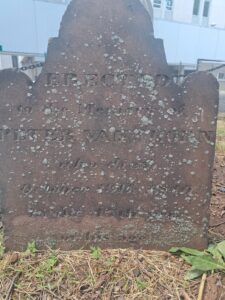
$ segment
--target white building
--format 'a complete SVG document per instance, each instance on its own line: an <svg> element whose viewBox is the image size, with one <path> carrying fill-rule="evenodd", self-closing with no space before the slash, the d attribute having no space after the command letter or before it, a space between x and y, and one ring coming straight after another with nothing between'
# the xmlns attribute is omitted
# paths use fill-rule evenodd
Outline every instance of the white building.
<svg viewBox="0 0 225 300"><path fill-rule="evenodd" d="M225 29L225 19L224 15L225 7L225 0L151 0L154 8L154 14L155 18L159 18L166 19L177 22L182 22L202 26L216 27L217 28Z"/></svg>
<svg viewBox="0 0 225 300"><path fill-rule="evenodd" d="M225 0L150 0L152 3L154 11L154 20L155 36L163 39L168 63L174 66L183 73L196 69L198 59L217 61L225 61L225 19L224 15L225 9Z"/></svg>
<svg viewBox="0 0 225 300"><path fill-rule="evenodd" d="M225 112L225 25L225 0L150 0L153 4L155 32L156 36L164 39L165 48L168 62L174 67L174 72L182 82L184 75L197 69L200 71L207 71L213 74L219 82L220 86L220 111Z"/></svg>

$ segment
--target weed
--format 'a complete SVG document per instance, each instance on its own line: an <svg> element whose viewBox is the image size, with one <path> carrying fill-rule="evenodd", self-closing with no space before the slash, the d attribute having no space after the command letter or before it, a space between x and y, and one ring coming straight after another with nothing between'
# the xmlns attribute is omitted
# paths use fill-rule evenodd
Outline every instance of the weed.
<svg viewBox="0 0 225 300"><path fill-rule="evenodd" d="M50 254L46 260L41 262L40 266L36 269L36 277L41 279L50 274L53 273L54 269L58 262L58 258L53 253L51 254Z"/></svg>
<svg viewBox="0 0 225 300"><path fill-rule="evenodd" d="M36 244L35 241L31 241L33 242L29 242L27 246L26 253L26 254L33 255L37 252Z"/></svg>
<svg viewBox="0 0 225 300"><path fill-rule="evenodd" d="M216 147L216 151L220 154L225 154L225 140L223 143L221 140L221 142L217 140Z"/></svg>
<svg viewBox="0 0 225 300"><path fill-rule="evenodd" d="M106 262L106 265L110 267L111 266L114 264L116 258L113 256L111 257L109 257Z"/></svg>
<svg viewBox="0 0 225 300"><path fill-rule="evenodd" d="M137 286L140 291L141 291L145 290L147 286L146 282L142 281L141 279L137 278L136 281Z"/></svg>
<svg viewBox="0 0 225 300"><path fill-rule="evenodd" d="M2 257L5 251L4 243L3 238L3 234L0 234L0 259Z"/></svg>
<svg viewBox="0 0 225 300"><path fill-rule="evenodd" d="M95 260L99 260L101 258L102 252L101 254L101 249L98 247L91 247L91 254L92 258L97 259Z"/></svg>
<svg viewBox="0 0 225 300"><path fill-rule="evenodd" d="M223 241L219 243L214 245L210 245L207 249L203 251L199 251L194 249L183 247L174 247L170 249L170 252L174 254L180 254L183 259L189 264L193 266L192 267L186 274L185 279L190 280L197 278L203 274L204 273L209 272L220 271L225 272L225 241Z"/></svg>

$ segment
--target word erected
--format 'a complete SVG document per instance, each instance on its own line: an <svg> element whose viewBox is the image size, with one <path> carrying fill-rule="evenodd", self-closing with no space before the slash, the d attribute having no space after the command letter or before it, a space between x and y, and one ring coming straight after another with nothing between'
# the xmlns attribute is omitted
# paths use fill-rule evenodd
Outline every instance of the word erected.
<svg viewBox="0 0 225 300"><path fill-rule="evenodd" d="M88 74L64 73L63 74L57 73L47 73L46 76L47 85L55 87L60 86L73 86L77 88L81 88L83 86L92 87L96 86L100 84L106 87L112 87L116 85L125 85L129 86L132 82L133 83L139 84L139 87L153 88L159 86L165 86L169 85L172 81L167 75L163 74L152 75L150 74L133 74L125 73L105 74L101 75L96 73Z"/></svg>

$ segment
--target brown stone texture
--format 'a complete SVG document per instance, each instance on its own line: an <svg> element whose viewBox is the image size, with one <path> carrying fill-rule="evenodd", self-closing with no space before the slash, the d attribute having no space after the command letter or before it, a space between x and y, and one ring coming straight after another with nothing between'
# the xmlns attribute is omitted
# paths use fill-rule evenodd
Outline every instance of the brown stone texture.
<svg viewBox="0 0 225 300"><path fill-rule="evenodd" d="M89 248L94 245L105 248L129 247L138 248L168 249L172 246L188 246L203 248L207 244L208 211L211 193L211 178L215 144L216 121L218 102L218 84L212 76L204 73L196 73L188 77L182 86L175 85L165 58L163 42L154 38L151 19L138 0L73 0L63 18L58 38L50 39L45 66L36 82L32 83L25 75L17 71L7 70L0 72L0 181L2 209L7 249L23 250L29 241L35 240L39 248L50 246L65 249Z"/></svg>

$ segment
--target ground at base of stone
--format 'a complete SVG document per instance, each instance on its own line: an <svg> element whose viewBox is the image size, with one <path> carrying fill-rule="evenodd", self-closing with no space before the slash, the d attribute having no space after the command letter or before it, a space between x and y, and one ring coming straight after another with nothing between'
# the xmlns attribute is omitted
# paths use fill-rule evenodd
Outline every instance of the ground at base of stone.
<svg viewBox="0 0 225 300"><path fill-rule="evenodd" d="M121 300L195 300L198 296L201 278L190 282L184 280L185 273L190 267L179 258L165 252L124 250L101 250L96 248L91 251L76 251L64 252L51 250L32 254L24 253L9 253L4 255L0 262L0 300L9 299L33 300L31 299L53 300L57 299L64 300L110 300L114 299ZM211 204L210 239L213 242L224 240L225 236L225 155L216 155L213 182L213 195ZM202 300L225 300L225 276L220 273L208 275Z"/></svg>
<svg viewBox="0 0 225 300"><path fill-rule="evenodd" d="M75 300L79 299L90 300L109 300L113 299L122 300L177 300L196 300L198 296L201 279L190 282L184 280L184 276L188 266L180 259L164 252L121 250L117 250L109 251L103 250L99 258L94 257L89 251L80 251L68 252L52 251L31 255L19 253L15 253L7 254L1 262L0 283L0 299L13 299L30 300L34 299L51 300L59 299L64 300ZM201 300L225 300L225 278L220 273L208 276L203 296Z"/></svg>
<svg viewBox="0 0 225 300"><path fill-rule="evenodd" d="M225 155L217 155L215 159L214 169L213 182L213 187L211 204L210 211L210 236L211 240L215 241L223 239L225 239Z"/></svg>
<svg viewBox="0 0 225 300"><path fill-rule="evenodd" d="M183 279L186 268L183 262L167 253L162 252L144 251L120 250L115 250L109 251L105 250L98 254L87 251L61 252L57 251L41 253L36 254L33 256L22 254L8 254L1 263L1 271L5 270L5 275L1 275L0 282L0 290L2 295L7 293L14 281L13 297L8 299L44 299L48 300L59 299L83 299L87 300L102 299L116 299L120 300L145 299L185 299L195 299L199 284L199 280L190 284Z"/></svg>

